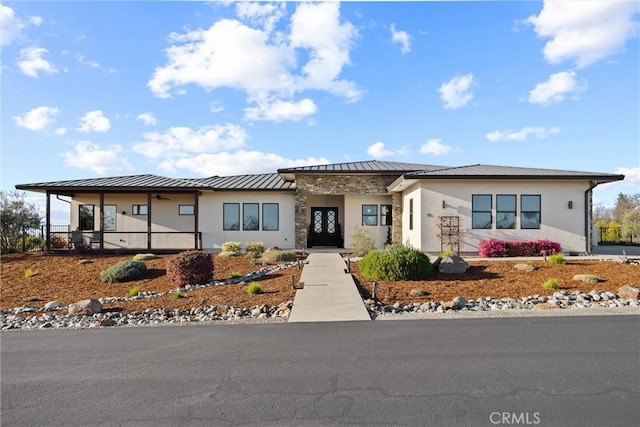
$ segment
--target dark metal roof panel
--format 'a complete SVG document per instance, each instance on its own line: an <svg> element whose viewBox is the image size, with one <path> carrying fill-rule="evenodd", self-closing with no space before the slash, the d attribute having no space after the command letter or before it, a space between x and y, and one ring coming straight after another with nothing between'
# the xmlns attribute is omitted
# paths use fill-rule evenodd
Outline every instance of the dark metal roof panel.
<svg viewBox="0 0 640 427"><path fill-rule="evenodd" d="M101 190L99 189L113 190L176 189L191 189L202 188L203 186L195 180L172 178L146 174L148 175L141 175L97 178L74 180L69 180L24 184L15 185L17 189L32 190L73 190L77 191L88 190Z"/></svg>
<svg viewBox="0 0 640 427"><path fill-rule="evenodd" d="M405 174L405 178L412 179L445 178L453 178L468 179L472 178L479 179L483 178L490 179L505 179L509 178L532 179L578 179L601 180L615 181L624 179L624 175L609 174L605 173L549 169L488 165L477 164L466 166L448 168L444 168L428 171L419 171Z"/></svg>
<svg viewBox="0 0 640 427"><path fill-rule="evenodd" d="M330 164L296 167L279 169L278 173L286 174L295 173L372 173L385 173L406 172L438 169L444 166L440 166L428 165L415 163L395 162L372 160L373 161L351 162Z"/></svg>
<svg viewBox="0 0 640 427"><path fill-rule="evenodd" d="M294 183L285 181L278 173L271 173L269 174L241 175L222 177L213 177L202 180L209 187L214 190L225 191L264 191L293 190L296 188Z"/></svg>

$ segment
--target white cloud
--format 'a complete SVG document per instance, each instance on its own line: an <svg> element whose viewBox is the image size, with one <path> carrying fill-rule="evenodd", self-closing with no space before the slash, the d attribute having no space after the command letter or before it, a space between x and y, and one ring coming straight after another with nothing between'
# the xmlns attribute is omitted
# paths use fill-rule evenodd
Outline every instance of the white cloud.
<svg viewBox="0 0 640 427"><path fill-rule="evenodd" d="M58 128L54 130L54 134L60 136L62 136L66 134L67 130L66 128Z"/></svg>
<svg viewBox="0 0 640 427"><path fill-rule="evenodd" d="M145 124L148 125L153 126L157 124L157 121L152 112L145 112L145 113L139 114L136 119L136 120L141 121Z"/></svg>
<svg viewBox="0 0 640 427"><path fill-rule="evenodd" d="M535 104L548 105L563 101L567 96L572 94L576 97L579 92L586 90L587 86L586 81L578 82L576 79L576 71L563 71L551 75L546 82L538 83L529 93L529 102Z"/></svg>
<svg viewBox="0 0 640 427"><path fill-rule="evenodd" d="M271 103L259 101L257 107L249 107L244 109L246 119L252 121L258 121L263 120L267 121L280 122L284 120L299 121L316 113L317 109L316 104L308 97L297 102L281 101L275 101Z"/></svg>
<svg viewBox="0 0 640 427"><path fill-rule="evenodd" d="M286 12L286 6L284 2L277 4L270 3L248 2L236 2L236 13L239 18L248 21L253 24L262 26L267 33L271 33L278 21L284 17Z"/></svg>
<svg viewBox="0 0 640 427"><path fill-rule="evenodd" d="M405 31L397 31L394 24L392 23L390 28L391 30L392 39L393 43L400 44L402 54L410 53L411 49L411 43L409 34Z"/></svg>
<svg viewBox="0 0 640 427"><path fill-rule="evenodd" d="M10 7L0 4L0 47L7 46L17 40L21 40L23 30L29 25L40 26L43 21L41 17L33 16L25 20L16 16L15 11Z"/></svg>
<svg viewBox="0 0 640 427"><path fill-rule="evenodd" d="M78 129L81 132L106 132L110 129L111 125L110 120L105 116L101 110L94 110L96 111L87 112L81 119L81 123Z"/></svg>
<svg viewBox="0 0 640 427"><path fill-rule="evenodd" d="M39 106L25 113L21 116L14 116L13 118L16 124L19 126L32 131L44 131L48 125L52 124L55 120L55 116L59 114L59 110L57 107Z"/></svg>
<svg viewBox="0 0 640 427"><path fill-rule="evenodd" d="M39 78L39 72L43 72L49 74L54 74L60 71L52 64L43 57L49 52L46 49L34 46L21 49L19 53L18 66L25 75L35 78Z"/></svg>
<svg viewBox="0 0 640 427"><path fill-rule="evenodd" d="M181 34L173 33L169 38L172 45L166 50L167 64L156 68L147 85L155 96L167 98L183 89L187 85L194 84L208 91L222 87L228 87L245 92L252 112L261 117L267 117L260 111L267 110L265 106L280 101L286 104L308 107L312 104L292 101L295 95L306 90L321 90L337 95L348 101L358 101L362 94L353 82L338 78L343 68L349 64L349 56L357 31L351 23L340 21L339 3L323 2L316 4L300 3L290 18L289 34L275 31L271 28L281 18L286 8L259 4L237 5L238 15L254 24L263 24L266 28L256 28L234 19L221 19L206 29L198 29ZM308 58L307 63L299 64L297 58ZM275 115L276 119L282 119L281 115Z"/></svg>
<svg viewBox="0 0 640 427"><path fill-rule="evenodd" d="M394 152L389 150L385 149L384 143L379 141L373 144L367 148L367 154L373 158L376 159L390 156L394 154Z"/></svg>
<svg viewBox="0 0 640 427"><path fill-rule="evenodd" d="M523 141L527 139L529 135L533 135L538 138L546 138L548 135L560 133L560 127L555 126L548 129L544 127L532 127L528 126L516 131L511 130L490 132L486 134L486 138L490 141L494 142L503 141Z"/></svg>
<svg viewBox="0 0 640 427"><path fill-rule="evenodd" d="M159 168L166 173L174 173L179 170L185 170L203 176L221 175L219 176L244 174L271 173L280 168L304 166L309 165L326 164L330 162L325 158L290 159L277 154L254 151L239 150L234 152L226 152L215 154L200 154L193 157L181 159L170 159L160 163Z"/></svg>
<svg viewBox="0 0 640 427"><path fill-rule="evenodd" d="M532 25L538 36L549 40L545 45L543 51L547 61L554 64L569 60L575 61L577 67L584 67L618 52L622 50L627 40L638 35L638 21L633 18L639 12L638 1L552 1L546 0L540 13L529 17L524 23Z"/></svg>
<svg viewBox="0 0 640 427"><path fill-rule="evenodd" d="M454 77L450 81L443 83L437 91L438 91L446 109L456 109L465 106L473 97L471 90L473 82L473 73L469 73L465 75Z"/></svg>
<svg viewBox="0 0 640 427"><path fill-rule="evenodd" d="M218 113L224 111L225 108L223 104L219 101L211 101L209 105L209 110L213 113Z"/></svg>
<svg viewBox="0 0 640 427"><path fill-rule="evenodd" d="M200 127L196 130L186 127L172 127L164 133L156 132L151 132L143 134L145 141L139 142L134 145L133 150L147 157L159 159L164 158L185 158L194 153L205 153L218 152L243 147L247 138L246 131L239 126L227 123L222 125Z"/></svg>
<svg viewBox="0 0 640 427"><path fill-rule="evenodd" d="M420 150L420 153L429 155L438 156L444 155L449 153L454 149L450 146L443 144L441 139L433 138L428 140L425 144L423 144Z"/></svg>
<svg viewBox="0 0 640 427"><path fill-rule="evenodd" d="M89 141L79 141L72 152L66 152L62 154L66 166L89 170L101 175L117 173L130 173L135 169L128 163L127 159L120 155L122 150L120 146L116 145L108 148L102 148L99 144L94 144Z"/></svg>
<svg viewBox="0 0 640 427"><path fill-rule="evenodd" d="M88 60L81 54L76 54L75 59L81 64L89 67L94 68L100 69L101 68L100 64L96 61L92 60Z"/></svg>

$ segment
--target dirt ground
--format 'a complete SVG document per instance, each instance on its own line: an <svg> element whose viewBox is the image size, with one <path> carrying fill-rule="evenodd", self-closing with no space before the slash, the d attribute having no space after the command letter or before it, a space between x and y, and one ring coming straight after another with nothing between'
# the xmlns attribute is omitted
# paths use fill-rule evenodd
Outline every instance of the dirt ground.
<svg viewBox="0 0 640 427"><path fill-rule="evenodd" d="M465 274L448 276L436 272L424 281L378 282L377 297L385 304L450 300L456 296L463 296L468 299L483 297L503 298L508 297L517 298L529 295L550 295L555 291L543 289L542 284L549 278L557 278L563 290L588 292L594 289L615 292L624 284L633 284L640 287L640 267L611 261L571 260L565 265L553 265L541 259L532 263L538 268L530 273L514 269L515 261L470 261L471 269ZM173 288L166 275L165 265L168 254L147 262L148 274L145 279L123 283L104 284L99 280L99 272L123 260L131 259L131 255L60 254L23 253L1 255L0 309L5 309L28 305L39 307L52 300L64 305L83 299L128 295L130 289L136 287L141 291L165 292ZM105 305L104 309L136 313L149 308L186 309L198 306L224 304L237 307L248 307L265 304L272 306L294 299L295 291L291 288L292 278L297 283L301 271L296 268L289 268L259 280L264 294L249 296L242 285L217 286L182 293L186 297L177 300L167 296ZM214 280L228 279L233 271L243 275L261 268L250 264L246 256L227 257L214 256ZM356 263L352 263L352 272L365 298L370 296L372 282L361 277ZM602 280L596 284L587 284L571 280L575 274L594 274ZM427 294L422 297L410 297L409 292L418 288ZM25 278L25 272L29 269L37 274ZM80 264L82 259L89 259L92 263ZM26 301L34 298L39 301Z"/></svg>

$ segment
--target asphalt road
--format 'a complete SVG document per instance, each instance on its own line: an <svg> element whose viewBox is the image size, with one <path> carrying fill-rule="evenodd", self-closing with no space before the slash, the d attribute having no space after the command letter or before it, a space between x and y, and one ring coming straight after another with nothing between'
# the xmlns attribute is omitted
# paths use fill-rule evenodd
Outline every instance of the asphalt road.
<svg viewBox="0 0 640 427"><path fill-rule="evenodd" d="M532 425L548 426L640 426L640 316L600 316L590 317L423 320L406 321L149 327L80 330L5 332L1 334L1 422L3 426L135 425L152 426L208 425L416 425L451 426Z"/></svg>

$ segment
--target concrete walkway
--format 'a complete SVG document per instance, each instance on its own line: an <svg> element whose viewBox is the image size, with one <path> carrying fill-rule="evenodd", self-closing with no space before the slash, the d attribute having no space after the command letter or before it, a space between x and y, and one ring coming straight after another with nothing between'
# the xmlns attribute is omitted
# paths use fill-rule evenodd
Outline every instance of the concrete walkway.
<svg viewBox="0 0 640 427"><path fill-rule="evenodd" d="M345 272L346 265L339 253L311 253L308 257L299 282L304 283L304 288L297 290L288 322L314 322L371 320L370 316L351 276Z"/></svg>

